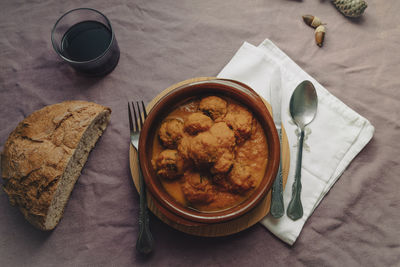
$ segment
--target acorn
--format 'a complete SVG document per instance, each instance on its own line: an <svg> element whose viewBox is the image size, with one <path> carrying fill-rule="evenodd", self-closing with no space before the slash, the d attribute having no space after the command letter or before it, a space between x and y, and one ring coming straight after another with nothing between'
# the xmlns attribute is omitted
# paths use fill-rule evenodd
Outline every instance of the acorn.
<svg viewBox="0 0 400 267"><path fill-rule="evenodd" d="M367 4L364 0L331 0L331 1L334 5L344 16L349 17L353 17L353 18L361 16L368 5Z"/></svg>
<svg viewBox="0 0 400 267"><path fill-rule="evenodd" d="M315 31L315 39L316 43L320 48L323 45L325 34L326 31L324 26L322 25L321 25L317 27Z"/></svg>
<svg viewBox="0 0 400 267"><path fill-rule="evenodd" d="M322 23L320 19L318 17L310 15L303 15L302 17L305 23L309 26L314 27L312 28L316 28L321 25L322 25Z"/></svg>

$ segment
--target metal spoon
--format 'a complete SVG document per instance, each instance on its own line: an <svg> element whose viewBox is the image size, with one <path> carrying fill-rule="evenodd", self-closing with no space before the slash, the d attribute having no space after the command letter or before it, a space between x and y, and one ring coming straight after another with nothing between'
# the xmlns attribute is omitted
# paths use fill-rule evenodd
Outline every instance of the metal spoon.
<svg viewBox="0 0 400 267"><path fill-rule="evenodd" d="M314 87L311 82L306 80L300 83L296 88L291 97L290 104L290 113L293 120L300 129L300 134L298 144L297 164L296 165L295 179L292 188L292 198L287 209L287 216L293 220L297 220L303 216L303 209L300 196L301 196L301 175L302 155L304 136L304 130L307 125L312 122L315 117L317 109L318 101L317 95Z"/></svg>

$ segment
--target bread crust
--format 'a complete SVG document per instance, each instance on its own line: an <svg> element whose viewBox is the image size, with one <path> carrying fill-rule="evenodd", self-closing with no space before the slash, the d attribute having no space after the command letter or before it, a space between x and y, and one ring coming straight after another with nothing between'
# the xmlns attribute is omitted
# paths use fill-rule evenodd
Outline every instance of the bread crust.
<svg viewBox="0 0 400 267"><path fill-rule="evenodd" d="M111 113L111 109L92 102L73 100L47 106L34 112L19 123L15 130L11 132L5 144L1 157L1 172L4 182L3 188L9 198L10 204L18 207L26 219L37 228L47 230L44 225L48 210L65 169L86 129L100 112L107 111Z"/></svg>

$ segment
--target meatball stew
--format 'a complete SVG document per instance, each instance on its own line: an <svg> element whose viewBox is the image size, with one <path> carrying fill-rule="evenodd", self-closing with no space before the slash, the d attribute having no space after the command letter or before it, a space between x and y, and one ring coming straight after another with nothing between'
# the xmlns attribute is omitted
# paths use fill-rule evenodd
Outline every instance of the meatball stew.
<svg viewBox="0 0 400 267"><path fill-rule="evenodd" d="M153 139L153 147L152 164L165 190L178 202L185 206L204 212L220 211L237 205L246 199L259 185L264 175L268 158L268 148L266 136L260 124L249 110L239 103L227 97L208 96L201 99L191 100L174 109L162 122L157 130L158 135Z"/></svg>

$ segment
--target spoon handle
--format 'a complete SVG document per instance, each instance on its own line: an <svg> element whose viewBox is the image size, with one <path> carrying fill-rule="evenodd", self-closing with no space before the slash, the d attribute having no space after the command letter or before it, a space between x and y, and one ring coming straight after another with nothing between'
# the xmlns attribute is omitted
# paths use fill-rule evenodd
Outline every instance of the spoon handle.
<svg viewBox="0 0 400 267"><path fill-rule="evenodd" d="M283 194L282 167L282 149L281 149L279 169L272 188L272 196L270 210L271 215L275 218L279 218L283 216L284 212ZM277 128L278 133L279 137L279 140L282 140L282 130L279 128Z"/></svg>
<svg viewBox="0 0 400 267"><path fill-rule="evenodd" d="M297 220L303 216L303 209L301 201L301 191L302 187L301 182L301 176L302 156L304 136L304 129L301 129L301 131L298 144L298 151L296 167L295 178L292 188L292 198L289 204L287 210L287 216L293 220Z"/></svg>
<svg viewBox="0 0 400 267"><path fill-rule="evenodd" d="M154 243L152 235L150 231L149 225L149 221L145 186L142 172L139 166L139 173L140 195L140 199L139 222L139 229L138 238L136 244L136 249L139 253L146 254L150 253L153 249L153 243Z"/></svg>

